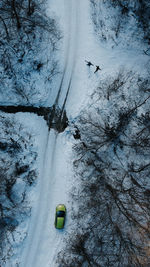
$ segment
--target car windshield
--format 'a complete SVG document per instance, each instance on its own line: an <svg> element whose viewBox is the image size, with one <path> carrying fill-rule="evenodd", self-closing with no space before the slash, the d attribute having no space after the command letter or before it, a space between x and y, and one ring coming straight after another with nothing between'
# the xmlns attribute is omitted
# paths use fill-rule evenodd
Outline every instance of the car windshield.
<svg viewBox="0 0 150 267"><path fill-rule="evenodd" d="M57 217L64 217L65 216L65 212L63 211L58 211L57 213Z"/></svg>

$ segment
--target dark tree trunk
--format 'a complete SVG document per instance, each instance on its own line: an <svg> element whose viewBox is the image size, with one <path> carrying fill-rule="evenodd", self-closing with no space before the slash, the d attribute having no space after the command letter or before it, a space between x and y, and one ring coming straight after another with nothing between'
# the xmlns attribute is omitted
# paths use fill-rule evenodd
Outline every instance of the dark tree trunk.
<svg viewBox="0 0 150 267"><path fill-rule="evenodd" d="M31 13L31 1L33 0L28 0L28 14L30 17Z"/></svg>
<svg viewBox="0 0 150 267"><path fill-rule="evenodd" d="M17 13L15 4L15 0L12 0L12 8L16 18L17 24L17 28L20 29L21 27L21 25L19 17Z"/></svg>
<svg viewBox="0 0 150 267"><path fill-rule="evenodd" d="M5 22L3 18L0 16L1 21L2 20L5 30L7 37L7 39L9 39L9 35L7 27Z"/></svg>

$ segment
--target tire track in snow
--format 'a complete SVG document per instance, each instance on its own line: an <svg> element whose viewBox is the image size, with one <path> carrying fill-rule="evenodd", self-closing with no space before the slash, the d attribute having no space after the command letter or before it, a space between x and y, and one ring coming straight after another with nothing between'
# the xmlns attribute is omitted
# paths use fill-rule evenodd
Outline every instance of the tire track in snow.
<svg viewBox="0 0 150 267"><path fill-rule="evenodd" d="M55 105L58 105L62 110L64 109L67 98L71 85L71 83L73 72L75 65L77 46L77 38L78 32L77 34L78 28L77 20L78 6L78 0L64 0L65 7L66 11L66 16L68 16L68 41L66 46L66 50L65 63L64 70L62 78L58 92L57 97L56 95Z"/></svg>
<svg viewBox="0 0 150 267"><path fill-rule="evenodd" d="M52 265L47 265L49 255L45 255L44 244L46 240L46 238L52 241L50 249L52 249L52 245L53 241L56 244L55 249L59 240L61 237L61 233L58 234L53 225L53 228L50 233L48 227L50 226L48 221L51 205L50 200L52 193L53 187L57 184L54 180L55 175L54 174L55 170L53 169L54 165L55 157L55 153L57 144L57 134L52 130L49 134L48 144L47 146L44 166L42 174L39 182L40 192L34 213L32 217L31 226L28 233L29 239L27 242L28 248L25 249L24 255L21 267L44 267L48 266L53 267ZM55 102L58 106L64 109L67 98L71 85L71 81L73 73L75 62L76 49L77 35L77 11L78 5L77 0L64 0L65 7L66 11L66 18L68 15L68 38L66 48L66 53L64 70L63 75L57 96ZM54 212L55 211L51 210L51 215L54 221ZM39 262L42 257L44 261ZM64 185L60 186L64 188ZM60 190L64 190L61 187ZM46 236L49 232L49 236Z"/></svg>

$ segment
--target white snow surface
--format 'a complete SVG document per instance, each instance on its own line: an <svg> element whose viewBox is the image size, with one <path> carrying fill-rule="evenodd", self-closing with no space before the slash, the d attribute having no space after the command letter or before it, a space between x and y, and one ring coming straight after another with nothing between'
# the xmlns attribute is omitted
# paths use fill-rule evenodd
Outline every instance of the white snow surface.
<svg viewBox="0 0 150 267"><path fill-rule="evenodd" d="M38 139L37 144L39 154L38 165L39 172L38 183L35 189L30 193L29 197L32 203L32 214L28 225L28 235L20 250L19 263L19 267L57 267L55 263L57 252L61 249L61 245L66 234L72 222L69 216L71 208L69 201L69 191L74 181L74 177L72 167L73 156L72 151L72 145L74 141L67 128L65 132L59 134L52 130L48 133L47 126L42 122L42 118L37 118L36 123L36 128L39 120L39 127L37 130ZM64 70L60 87L55 92L59 93L53 96L54 101L57 100L59 106L63 106L64 102L69 119L74 120L82 109L88 105L89 97L100 81L100 76L102 79L108 74L113 75L121 66L141 72L147 62L147 57L140 54L137 58L137 50L130 51L124 50L117 48L111 50L100 45L98 39L95 35L90 13L90 0L49 0L49 9L47 13L54 13L58 20L64 35L62 49L60 56L60 62L61 66ZM54 226L55 209L56 205L61 203L65 204L67 208L67 218L64 230L56 230ZM34 127L35 114L34 119L28 115L20 114L16 115L21 120L25 118L26 123ZM100 65L103 71L94 74L95 67L90 68L86 65L85 60L89 60L96 65ZM7 267L16 266L16 260L15 257L8 263ZM140 60L140 67L138 63Z"/></svg>

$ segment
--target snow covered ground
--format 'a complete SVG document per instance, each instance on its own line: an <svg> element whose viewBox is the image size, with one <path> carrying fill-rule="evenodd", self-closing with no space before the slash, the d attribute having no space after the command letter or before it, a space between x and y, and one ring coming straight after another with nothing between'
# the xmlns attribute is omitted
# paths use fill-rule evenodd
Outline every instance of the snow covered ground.
<svg viewBox="0 0 150 267"><path fill-rule="evenodd" d="M69 204L69 190L73 182L72 164L73 158L71 149L73 141L73 137L71 137L68 129L63 134L58 134L51 130L47 137L46 146L47 147L44 158L44 164L39 179L39 183L37 187L37 193L38 195L32 215L27 238L24 244L20 266L24 267L37 266L55 266L55 256L60 248L63 240L69 228L70 223L69 212L71 208ZM92 86L93 80L97 81L99 77L97 76L94 77L93 70L90 74L88 67L86 66L85 59L94 60L94 56L89 49L95 49L91 45L93 36L89 13L89 3L86 1L73 1L75 0L62 1L56 0L58 1L50 1L50 9L55 11L60 19L60 24L62 25L64 32L64 48L62 61L64 64L64 71L62 77L62 81L60 85L60 92L56 98L56 102L61 106L65 105L69 118L73 119L85 105L89 95L92 91ZM54 226L55 206L60 203L64 203L67 207L67 220L64 230L60 231L56 230ZM91 82L91 88L89 85Z"/></svg>
<svg viewBox="0 0 150 267"><path fill-rule="evenodd" d="M17 114L18 121L24 119L26 124L32 125L32 127L38 129L36 140L39 152L38 165L39 174L37 186L30 192L29 197L33 207L31 216L28 222L28 233L22 247L19 249L20 255L11 259L6 266L33 267L57 267L55 262L57 253L61 248L64 238L69 230L72 223L70 216L71 207L69 201L69 195L70 189L74 181L74 177L72 169L73 154L72 153L72 145L74 141L70 131L69 126L64 133L59 134L52 130L48 133L47 125L39 118L35 119L27 115ZM87 106L89 100L89 96L98 85L108 74L112 75L122 67L136 71L144 74L144 67L147 62L147 56L140 53L137 58L138 50L128 50L117 47L112 50L103 44L100 46L99 41L95 34L91 18L90 1L86 0L49 0L49 7L47 14L54 13L58 21L63 33L63 42L59 60L60 60L60 67L63 71L59 86L56 90L51 90L50 99L51 104L56 104L66 109L69 120L74 121L82 109ZM59 231L55 229L54 224L55 208L58 203L64 203L67 207L67 220L64 230ZM95 66L90 68L86 65L85 60L91 61L92 63L101 67L103 71L94 74Z"/></svg>

